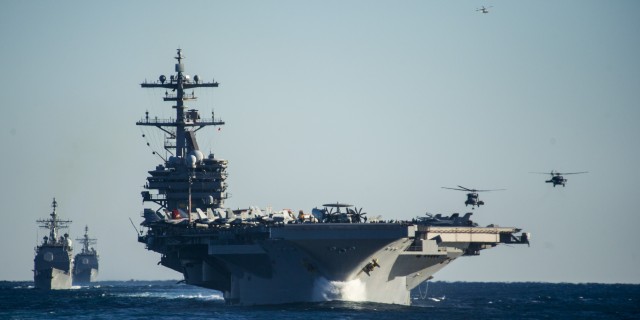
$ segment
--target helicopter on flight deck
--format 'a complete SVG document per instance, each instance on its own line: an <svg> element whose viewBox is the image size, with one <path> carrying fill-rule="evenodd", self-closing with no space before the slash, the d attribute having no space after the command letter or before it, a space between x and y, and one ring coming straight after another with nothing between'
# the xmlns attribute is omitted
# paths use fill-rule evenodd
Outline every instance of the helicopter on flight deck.
<svg viewBox="0 0 640 320"><path fill-rule="evenodd" d="M470 193L467 193L467 199L465 202L465 206L472 205L472 209L475 209L475 206L479 206L484 205L484 201L480 200L479 197L478 192L498 191L505 190L507 189L489 189L485 190L471 189L458 185L459 188L455 188L443 187L441 188L448 189L452 190L465 191Z"/></svg>
<svg viewBox="0 0 640 320"><path fill-rule="evenodd" d="M548 183L552 183L554 188L557 185L562 185L564 188L568 179L564 178L563 175L576 174L588 173L588 171L579 172L563 173L561 173L553 170L549 173L539 172L532 172L530 173L543 174L550 174L551 176L550 180L546 180L545 182Z"/></svg>

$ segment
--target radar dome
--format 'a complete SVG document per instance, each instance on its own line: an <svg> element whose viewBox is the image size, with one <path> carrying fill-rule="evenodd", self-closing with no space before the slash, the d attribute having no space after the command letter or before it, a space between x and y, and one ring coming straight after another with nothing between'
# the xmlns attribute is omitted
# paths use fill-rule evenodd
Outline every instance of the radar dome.
<svg viewBox="0 0 640 320"><path fill-rule="evenodd" d="M201 162L204 158L204 154L200 151L198 150L194 150L189 153L189 154L195 156L197 161L197 162Z"/></svg>
<svg viewBox="0 0 640 320"><path fill-rule="evenodd" d="M189 156L185 158L185 162L188 167L195 168L196 166L197 159L195 155L189 155Z"/></svg>

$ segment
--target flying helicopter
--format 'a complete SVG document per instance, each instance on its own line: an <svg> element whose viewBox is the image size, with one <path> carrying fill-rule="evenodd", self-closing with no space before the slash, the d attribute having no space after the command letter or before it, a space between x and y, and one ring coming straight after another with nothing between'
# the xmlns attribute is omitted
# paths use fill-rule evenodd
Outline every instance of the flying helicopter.
<svg viewBox="0 0 640 320"><path fill-rule="evenodd" d="M452 190L465 191L470 193L467 193L467 199L465 202L465 206L472 205L472 209L475 209L475 206L479 206L484 205L484 201L480 200L479 199L478 191L479 192L498 191L505 190L507 189L489 189L485 190L471 189L458 185L459 188L455 188L443 187L441 188L448 189Z"/></svg>
<svg viewBox="0 0 640 320"><path fill-rule="evenodd" d="M564 188L568 179L564 178L563 175L576 174L589 173L586 171L581 172L561 173L553 170L549 173L539 172L532 172L530 173L543 174L550 174L551 176L550 180L546 180L545 182L548 183L552 183L554 188L557 185L562 185Z"/></svg>
<svg viewBox="0 0 640 320"><path fill-rule="evenodd" d="M480 12L484 14L490 13L488 9L494 7L492 6L485 7L483 6L480 8L476 9L476 11Z"/></svg>

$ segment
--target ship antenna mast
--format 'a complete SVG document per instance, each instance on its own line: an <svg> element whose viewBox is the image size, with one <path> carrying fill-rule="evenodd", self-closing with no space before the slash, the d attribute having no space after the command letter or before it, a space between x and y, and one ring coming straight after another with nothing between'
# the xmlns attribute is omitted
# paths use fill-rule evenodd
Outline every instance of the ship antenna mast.
<svg viewBox="0 0 640 320"><path fill-rule="evenodd" d="M83 238L77 238L76 240L81 242L82 243L82 247L81 251L83 254L87 254L91 252L91 250L90 245L94 245L97 243L97 239L93 238L90 238L88 234L88 227L89 226L85 225L85 232Z"/></svg>
<svg viewBox="0 0 640 320"><path fill-rule="evenodd" d="M40 227L44 228L49 229L49 237L47 241L48 243L53 244L57 243L58 239L57 238L59 229L68 228L68 225L73 221L69 220L59 220L56 210L58 206L57 202L54 197L51 205L53 209L49 219L40 219L36 221L40 224Z"/></svg>
<svg viewBox="0 0 640 320"><path fill-rule="evenodd" d="M225 124L224 122L213 118L209 120L201 119L195 110L186 110L185 100L198 100L194 93L186 94L184 90L189 89L205 87L218 87L218 82L203 82L197 75L192 78L185 73L185 69L183 61L185 57L182 53L182 49L177 49L175 71L177 75L173 75L168 79L163 75L159 76L159 81L152 83L141 83L141 88L160 88L171 89L172 94L167 90L163 101L175 101L174 109L176 109L176 118L169 120L149 119L148 115L145 119L136 123L137 125L146 126L155 126L167 133L170 138L175 140L175 145L165 145L165 149L171 148L175 148L175 157L182 158L191 151L197 150L197 145L193 146L193 140L190 135L193 132L210 125L216 126ZM164 127L174 127L176 132L173 132Z"/></svg>
<svg viewBox="0 0 640 320"><path fill-rule="evenodd" d="M51 215L50 213L51 218L50 223L51 223L50 232L50 238L55 240L56 238L57 240L57 234L58 222L56 210L57 206L57 202L54 197L53 199L52 206L53 209Z"/></svg>

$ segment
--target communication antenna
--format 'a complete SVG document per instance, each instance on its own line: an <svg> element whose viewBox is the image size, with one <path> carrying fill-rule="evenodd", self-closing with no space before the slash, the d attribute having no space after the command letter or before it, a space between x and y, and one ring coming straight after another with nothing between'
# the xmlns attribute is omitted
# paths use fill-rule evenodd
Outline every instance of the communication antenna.
<svg viewBox="0 0 640 320"><path fill-rule="evenodd" d="M130 220L131 224L136 232L137 236L138 234L142 235L142 232L137 229L131 218L128 219Z"/></svg>

